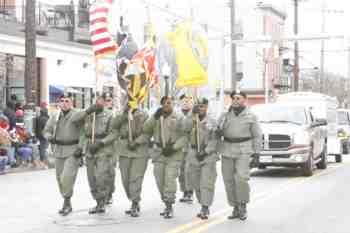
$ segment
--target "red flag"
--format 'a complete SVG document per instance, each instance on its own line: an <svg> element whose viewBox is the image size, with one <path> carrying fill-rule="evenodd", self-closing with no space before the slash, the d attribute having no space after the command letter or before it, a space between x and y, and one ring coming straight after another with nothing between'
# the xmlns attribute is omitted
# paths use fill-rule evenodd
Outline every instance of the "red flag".
<svg viewBox="0 0 350 233"><path fill-rule="evenodd" d="M117 50L117 46L112 37L108 29L108 14L114 0L99 0L94 2L91 6L89 10L90 24L90 33L93 50L96 57L99 57L109 53L113 53Z"/></svg>

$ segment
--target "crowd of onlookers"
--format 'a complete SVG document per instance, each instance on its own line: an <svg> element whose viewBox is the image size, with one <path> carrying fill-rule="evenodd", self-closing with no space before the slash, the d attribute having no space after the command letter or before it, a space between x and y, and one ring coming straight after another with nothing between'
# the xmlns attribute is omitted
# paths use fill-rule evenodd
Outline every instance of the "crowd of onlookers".
<svg viewBox="0 0 350 233"><path fill-rule="evenodd" d="M0 113L0 174L3 174L15 168L27 168L48 169L48 155L47 151L48 147L48 142L43 136L42 132L49 118L47 105L44 101L36 109L37 114L31 119L32 121L31 127L28 127L25 123L25 119L23 105L17 101L17 98L14 94Z"/></svg>

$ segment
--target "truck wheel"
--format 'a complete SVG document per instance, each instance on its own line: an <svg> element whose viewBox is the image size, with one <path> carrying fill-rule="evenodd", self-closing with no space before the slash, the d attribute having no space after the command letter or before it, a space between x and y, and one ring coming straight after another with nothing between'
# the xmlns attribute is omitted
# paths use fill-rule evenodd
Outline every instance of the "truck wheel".
<svg viewBox="0 0 350 233"><path fill-rule="evenodd" d="M321 161L317 164L316 165L318 169L326 169L327 167L327 146L324 146L323 150L321 154Z"/></svg>
<svg viewBox="0 0 350 233"><path fill-rule="evenodd" d="M313 156L313 148L310 148L309 158L308 159L302 167L302 172L304 176L308 176L308 177L313 175L313 167L314 163Z"/></svg>
<svg viewBox="0 0 350 233"><path fill-rule="evenodd" d="M338 163L342 163L342 155L340 154L336 154L335 157L335 161Z"/></svg>

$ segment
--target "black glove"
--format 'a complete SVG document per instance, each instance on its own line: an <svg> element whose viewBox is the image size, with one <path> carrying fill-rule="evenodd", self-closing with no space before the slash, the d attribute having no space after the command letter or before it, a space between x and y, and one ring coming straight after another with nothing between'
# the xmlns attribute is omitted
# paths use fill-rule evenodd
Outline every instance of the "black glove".
<svg viewBox="0 0 350 233"><path fill-rule="evenodd" d="M202 150L199 152L197 152L196 157L199 162L203 161L208 154L204 151L206 150Z"/></svg>
<svg viewBox="0 0 350 233"><path fill-rule="evenodd" d="M55 138L51 138L47 140L49 141L48 142L51 144L56 144L56 142Z"/></svg>
<svg viewBox="0 0 350 233"><path fill-rule="evenodd" d="M83 157L82 148L79 148L79 147L74 151L73 156L78 159L82 157Z"/></svg>
<svg viewBox="0 0 350 233"><path fill-rule="evenodd" d="M221 138L223 135L223 130L222 130L218 128L215 130L216 137L217 137Z"/></svg>
<svg viewBox="0 0 350 233"><path fill-rule="evenodd" d="M154 113L154 117L157 121L159 119L162 114L163 110L162 108L158 108L156 112Z"/></svg>
<svg viewBox="0 0 350 233"><path fill-rule="evenodd" d="M258 167L259 163L259 154L257 153L255 153L251 155L250 169L251 168Z"/></svg>
<svg viewBox="0 0 350 233"><path fill-rule="evenodd" d="M195 105L192 110L192 113L195 114L199 114L200 113L199 109L199 105Z"/></svg>
<svg viewBox="0 0 350 233"><path fill-rule="evenodd" d="M174 153L177 151L173 148L173 144L168 144L165 146L166 147L162 149L162 153L165 157L169 157Z"/></svg>
<svg viewBox="0 0 350 233"><path fill-rule="evenodd" d="M103 111L103 106L95 104L91 105L87 110L86 108L86 113L89 115L95 112L98 113Z"/></svg>
<svg viewBox="0 0 350 233"><path fill-rule="evenodd" d="M135 151L136 150L138 145L137 144L136 142L128 142L128 146L127 144L129 150L131 151Z"/></svg>
<svg viewBox="0 0 350 233"><path fill-rule="evenodd" d="M89 150L91 154L95 154L99 149L103 147L104 144L100 141L99 142L91 144L89 147Z"/></svg>

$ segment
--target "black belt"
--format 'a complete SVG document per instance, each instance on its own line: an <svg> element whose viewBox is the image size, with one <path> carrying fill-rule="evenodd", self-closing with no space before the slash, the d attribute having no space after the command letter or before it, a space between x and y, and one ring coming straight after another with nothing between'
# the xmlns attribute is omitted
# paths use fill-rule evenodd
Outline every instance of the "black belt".
<svg viewBox="0 0 350 233"><path fill-rule="evenodd" d="M66 146L71 145L75 145L79 143L79 140L66 141L62 141L56 140L55 143L57 145L62 145Z"/></svg>
<svg viewBox="0 0 350 233"><path fill-rule="evenodd" d="M191 144L191 148L193 149L197 149L197 145L193 144Z"/></svg>
<svg viewBox="0 0 350 233"><path fill-rule="evenodd" d="M247 137L235 138L230 138L224 137L224 141L232 143L239 143L248 141L252 139L251 137Z"/></svg>
<svg viewBox="0 0 350 233"><path fill-rule="evenodd" d="M95 139L102 139L106 137L108 135L105 133L103 134L95 134ZM93 136L91 135L85 135L90 138Z"/></svg>

